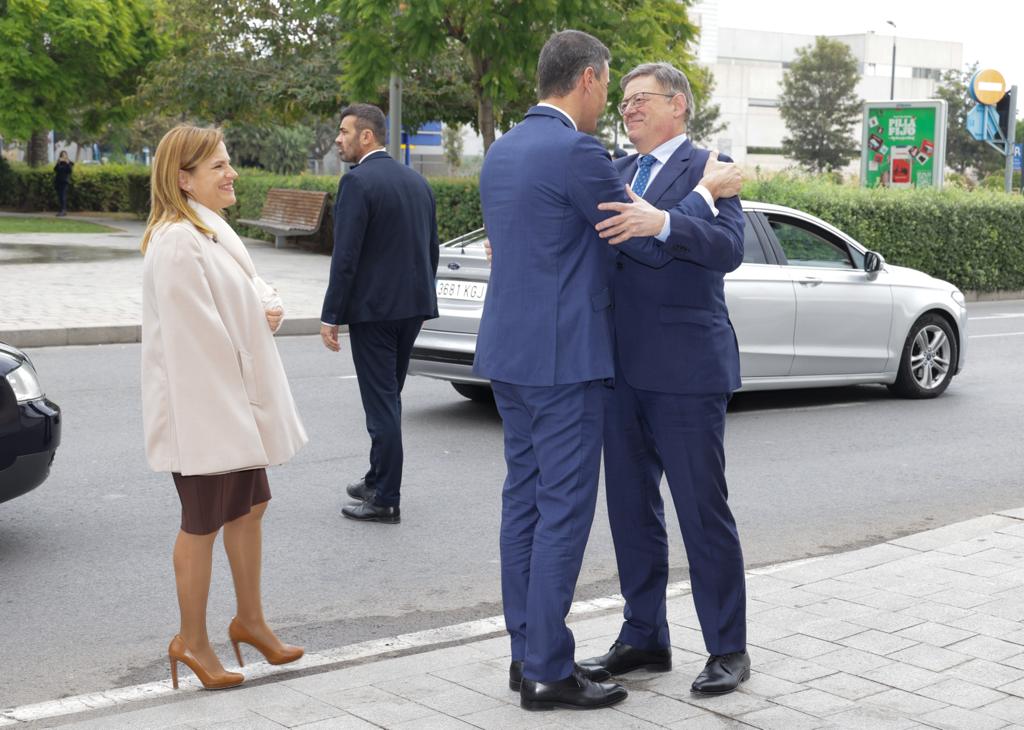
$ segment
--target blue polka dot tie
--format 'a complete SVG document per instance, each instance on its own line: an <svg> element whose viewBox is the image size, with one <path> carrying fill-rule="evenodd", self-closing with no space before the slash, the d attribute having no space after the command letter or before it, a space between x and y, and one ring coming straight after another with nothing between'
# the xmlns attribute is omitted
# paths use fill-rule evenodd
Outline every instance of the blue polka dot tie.
<svg viewBox="0 0 1024 730"><path fill-rule="evenodd" d="M639 157L638 162L638 173L632 188L635 194L642 197L649 182L651 169L657 159L651 155L644 154Z"/></svg>

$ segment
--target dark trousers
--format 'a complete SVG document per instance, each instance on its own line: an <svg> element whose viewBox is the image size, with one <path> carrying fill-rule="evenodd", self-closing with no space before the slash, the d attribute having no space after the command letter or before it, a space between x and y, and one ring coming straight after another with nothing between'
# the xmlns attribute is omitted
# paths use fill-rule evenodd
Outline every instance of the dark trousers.
<svg viewBox="0 0 1024 730"><path fill-rule="evenodd" d="M68 184L55 186L58 199L60 212L66 212L67 204L67 200Z"/></svg>
<svg viewBox="0 0 1024 730"><path fill-rule="evenodd" d="M735 521L728 505L723 441L727 395L678 395L633 389L619 372L607 399L604 446L606 497L622 592L627 602L619 641L644 649L667 648L670 644L666 610L666 592L669 564L668 545L660 481L665 473L679 521L690 570L692 594L707 651L714 656L746 649L746 601L743 557Z"/></svg>
<svg viewBox="0 0 1024 730"><path fill-rule="evenodd" d="M599 474L604 385L596 381L547 387L523 386L491 381L503 424L507 474L503 489L500 540L502 595L506 627L510 634L512 660L523 660L524 677L539 681L555 681L568 677L573 672L575 644L572 632L564 623L570 608L594 514Z"/></svg>
<svg viewBox="0 0 1024 730"><path fill-rule="evenodd" d="M422 325L423 316L400 320L354 323L349 325L350 344L366 420L366 427L371 440L370 465L365 477L366 484L376 490L375 504L382 506L399 506L404 456L401 429L401 397L413 345Z"/></svg>

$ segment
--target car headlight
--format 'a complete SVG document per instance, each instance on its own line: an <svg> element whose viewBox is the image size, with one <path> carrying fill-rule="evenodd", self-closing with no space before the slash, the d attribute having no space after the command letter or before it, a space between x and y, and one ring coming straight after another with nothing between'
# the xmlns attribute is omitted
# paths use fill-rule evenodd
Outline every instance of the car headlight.
<svg viewBox="0 0 1024 730"><path fill-rule="evenodd" d="M966 307L966 301L964 296L962 292L958 290L952 290L951 295L952 299L961 307Z"/></svg>
<svg viewBox="0 0 1024 730"><path fill-rule="evenodd" d="M12 388L18 402L23 402L35 399L41 398L43 394L36 373L31 365L26 362L7 374L6 378Z"/></svg>

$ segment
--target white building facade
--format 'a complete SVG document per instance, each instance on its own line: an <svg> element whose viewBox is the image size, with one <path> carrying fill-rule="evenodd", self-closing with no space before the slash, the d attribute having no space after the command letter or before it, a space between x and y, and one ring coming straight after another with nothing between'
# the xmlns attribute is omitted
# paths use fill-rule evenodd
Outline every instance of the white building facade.
<svg viewBox="0 0 1024 730"><path fill-rule="evenodd" d="M778 169L791 164L780 154L782 139L788 134L777 105L783 76L797 56L797 49L815 44L815 36L720 27L717 4L712 0L696 4L691 14L701 31L697 55L701 64L711 68L716 83L711 102L720 105L721 119L728 127L707 143L726 153L745 166ZM893 42L896 47L894 99L917 100L932 98L944 73L950 70L961 71L963 62L962 43L898 37L868 32L860 34L829 36L848 45L857 60L862 77L855 90L862 100L889 100L892 75ZM858 130L851 135L859 140Z"/></svg>

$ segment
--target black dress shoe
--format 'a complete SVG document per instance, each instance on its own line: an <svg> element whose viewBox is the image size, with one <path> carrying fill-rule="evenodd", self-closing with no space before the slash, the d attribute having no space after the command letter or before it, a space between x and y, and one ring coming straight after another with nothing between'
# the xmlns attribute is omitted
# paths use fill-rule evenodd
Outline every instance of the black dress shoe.
<svg viewBox="0 0 1024 730"><path fill-rule="evenodd" d="M668 671L672 669L671 649L645 650L638 649L622 642L616 641L605 655L582 661L579 666L590 680L597 681L603 681L613 676L621 675L642 668L660 672Z"/></svg>
<svg viewBox="0 0 1024 730"><path fill-rule="evenodd" d="M400 523L400 507L380 506L373 503L364 501L357 504L349 505L342 508L342 514L347 518L360 521L377 522L392 524Z"/></svg>
<svg viewBox="0 0 1024 730"><path fill-rule="evenodd" d="M349 496L360 501L371 501L374 499L376 492L375 488L367 485L364 478L346 487L346 491Z"/></svg>
<svg viewBox="0 0 1024 730"><path fill-rule="evenodd" d="M513 691L520 692L523 676L523 662L520 660L514 660L510 662L509 673L509 688Z"/></svg>
<svg viewBox="0 0 1024 730"><path fill-rule="evenodd" d="M609 683L603 684L591 681L577 668L570 677L554 682L540 682L523 677L521 682L520 699L521 707L527 710L548 710L556 708L577 709L596 709L611 706L625 699L629 693L621 685Z"/></svg>
<svg viewBox="0 0 1024 730"><path fill-rule="evenodd" d="M692 684L691 688L693 692L704 694L727 694L737 689L740 683L750 678L750 661L748 652L744 651L718 656L710 656L705 667Z"/></svg>

